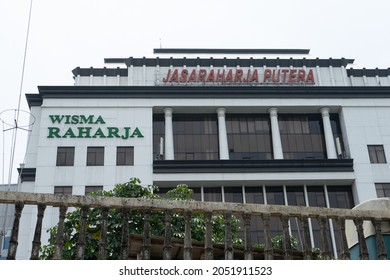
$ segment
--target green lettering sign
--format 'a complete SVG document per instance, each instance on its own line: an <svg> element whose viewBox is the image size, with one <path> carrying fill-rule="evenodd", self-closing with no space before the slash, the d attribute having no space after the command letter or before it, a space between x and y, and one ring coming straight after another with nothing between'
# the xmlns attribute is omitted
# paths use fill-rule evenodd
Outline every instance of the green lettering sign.
<svg viewBox="0 0 390 280"><path fill-rule="evenodd" d="M139 127L136 127L130 137L133 138L135 137L140 138L144 138L144 137L141 132L138 128Z"/></svg>
<svg viewBox="0 0 390 280"><path fill-rule="evenodd" d="M78 136L76 137L81 138L91 138L90 132L91 132L92 127L78 127Z"/></svg>
<svg viewBox="0 0 390 280"><path fill-rule="evenodd" d="M57 127L48 127L49 132L48 134L48 138L60 138L59 131L60 133L60 129Z"/></svg>
<svg viewBox="0 0 390 280"><path fill-rule="evenodd" d="M95 138L99 137L102 138L106 138L106 137L102 130L100 129L102 128L98 128L94 135L91 137Z"/></svg>
<svg viewBox="0 0 390 280"><path fill-rule="evenodd" d="M76 138L76 136L73 131L72 128L68 128L68 129L64 135L63 134L62 138L67 138L69 135L69 138Z"/></svg>
<svg viewBox="0 0 390 280"><path fill-rule="evenodd" d="M131 130L131 127L123 127L122 129L117 127L97 127L90 126L86 127L80 126L81 127L74 128L70 127L66 128L54 127L48 127L48 134L47 138L119 138L123 139L136 138L145 138L141 132L137 127L133 130ZM49 115L50 120L54 124L64 124L68 125L83 124L88 124L92 125L101 124L106 124L106 123L100 114L96 119L94 115Z"/></svg>

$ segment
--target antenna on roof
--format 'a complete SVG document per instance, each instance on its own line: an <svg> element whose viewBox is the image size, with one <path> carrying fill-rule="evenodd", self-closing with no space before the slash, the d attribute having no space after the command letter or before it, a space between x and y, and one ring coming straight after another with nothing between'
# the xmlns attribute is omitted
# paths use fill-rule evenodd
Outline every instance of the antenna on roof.
<svg viewBox="0 0 390 280"><path fill-rule="evenodd" d="M160 46L160 50L162 47L162 42L161 38L159 38Z"/></svg>
<svg viewBox="0 0 390 280"><path fill-rule="evenodd" d="M0 120L3 125L3 158L2 162L3 166L2 175L2 184L4 184L4 173L5 175L4 166L5 151L4 141L5 143L4 133L7 131L12 131L12 135L10 157L8 177L8 187L7 189L9 192L12 178L12 172L14 163L17 137L18 130L22 130L29 131L35 121L35 117L31 113L21 110L21 99L23 87L25 68L30 29L31 17L32 14L33 0L31 0L29 10L25 44L20 85L18 102L17 109L11 109L0 112ZM7 204L4 211L4 218L2 227L0 229L0 256L2 255L3 243L5 237L7 233L7 226L8 204ZM27 115L30 115L29 120L30 123L23 125L21 124L20 117L21 113L27 113ZM12 111L14 112L12 117Z"/></svg>

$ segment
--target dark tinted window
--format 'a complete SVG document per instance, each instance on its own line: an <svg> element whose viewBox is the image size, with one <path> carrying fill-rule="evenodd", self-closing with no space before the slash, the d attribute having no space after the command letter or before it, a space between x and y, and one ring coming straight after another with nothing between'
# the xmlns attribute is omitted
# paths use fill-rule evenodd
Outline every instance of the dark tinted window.
<svg viewBox="0 0 390 280"><path fill-rule="evenodd" d="M127 165L134 165L134 147L117 147L117 154L116 163L118 166Z"/></svg>
<svg viewBox="0 0 390 280"><path fill-rule="evenodd" d="M235 160L271 159L272 159L272 150L271 135L269 115L241 114L230 114L226 116L226 126L229 149L229 158Z"/></svg>
<svg viewBox="0 0 390 280"><path fill-rule="evenodd" d="M104 164L104 147L88 147L87 150L87 166L103 166Z"/></svg>
<svg viewBox="0 0 390 280"><path fill-rule="evenodd" d="M57 156L56 165L59 166L73 166L74 164L74 158L75 148L73 147L58 147L57 150Z"/></svg>
<svg viewBox="0 0 390 280"><path fill-rule="evenodd" d="M372 163L386 163L386 160L385 153L383 145L368 145L368 150L371 164Z"/></svg>

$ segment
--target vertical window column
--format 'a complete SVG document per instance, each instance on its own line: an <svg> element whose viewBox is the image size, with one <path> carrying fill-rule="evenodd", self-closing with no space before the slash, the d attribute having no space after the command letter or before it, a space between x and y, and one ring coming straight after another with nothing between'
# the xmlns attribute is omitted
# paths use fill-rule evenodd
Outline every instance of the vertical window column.
<svg viewBox="0 0 390 280"><path fill-rule="evenodd" d="M216 111L218 115L218 128L219 148L219 156L220 160L228 160L229 158L229 153L227 135L226 124L225 115L226 109L224 108L218 108Z"/></svg>
<svg viewBox="0 0 390 280"><path fill-rule="evenodd" d="M321 108L320 111L322 115L323 124L325 140L327 154L327 158L330 159L335 159L338 157L337 156L334 139L333 140L333 135L331 125L329 113L329 108Z"/></svg>
<svg viewBox="0 0 390 280"><path fill-rule="evenodd" d="M173 132L173 128L172 115L173 109L171 108L164 108L165 118L165 160L174 160L174 151Z"/></svg>
<svg viewBox="0 0 390 280"><path fill-rule="evenodd" d="M279 127L278 120L278 108L273 107L268 110L270 114L271 126L271 130L273 149L273 153L274 159L283 159L283 152L281 140Z"/></svg>

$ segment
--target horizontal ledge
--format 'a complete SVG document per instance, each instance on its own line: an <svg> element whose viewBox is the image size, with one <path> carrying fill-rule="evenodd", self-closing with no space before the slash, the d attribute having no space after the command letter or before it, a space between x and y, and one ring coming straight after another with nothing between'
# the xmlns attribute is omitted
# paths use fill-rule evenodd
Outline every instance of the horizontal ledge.
<svg viewBox="0 0 390 280"><path fill-rule="evenodd" d="M156 48L152 51L156 54L214 54L309 54L310 50L308 49L223 49L201 48Z"/></svg>
<svg viewBox="0 0 390 280"><path fill-rule="evenodd" d="M17 168L21 182L33 182L35 181L36 173L36 168Z"/></svg>
<svg viewBox="0 0 390 280"><path fill-rule="evenodd" d="M153 167L154 173L247 173L290 172L353 172L353 159L304 159L300 160L195 160L191 161L187 160L157 160L153 162Z"/></svg>

